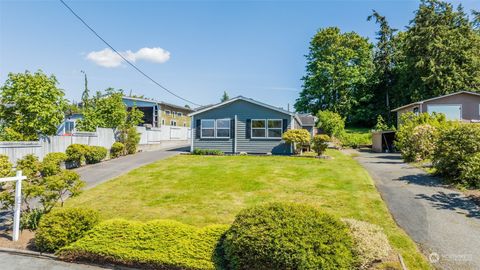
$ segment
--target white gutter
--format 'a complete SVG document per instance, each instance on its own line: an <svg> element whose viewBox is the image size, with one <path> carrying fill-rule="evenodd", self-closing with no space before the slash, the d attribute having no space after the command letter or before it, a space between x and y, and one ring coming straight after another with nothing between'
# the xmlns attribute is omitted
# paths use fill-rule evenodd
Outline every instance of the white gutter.
<svg viewBox="0 0 480 270"><path fill-rule="evenodd" d="M234 118L234 133L235 131L234 138L234 147L233 151L235 155L237 152L237 129L238 131L237 126L237 115L235 115Z"/></svg>
<svg viewBox="0 0 480 270"><path fill-rule="evenodd" d="M190 130L191 136L191 143L190 152L192 153L194 149L194 131L193 133L194 129L193 126L194 120L194 116L191 116L191 126L190 124L191 132Z"/></svg>

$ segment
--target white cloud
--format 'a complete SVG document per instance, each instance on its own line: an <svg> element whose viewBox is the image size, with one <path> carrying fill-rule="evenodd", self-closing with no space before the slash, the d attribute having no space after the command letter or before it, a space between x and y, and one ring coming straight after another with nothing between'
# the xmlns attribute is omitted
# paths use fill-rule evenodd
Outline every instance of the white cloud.
<svg viewBox="0 0 480 270"><path fill-rule="evenodd" d="M131 50L124 51L119 53L129 61L134 62L141 60L157 63L164 63L170 59L170 52L158 47L153 48L149 48L145 47L140 49L136 52L132 52ZM100 66L110 68L121 66L124 61L119 55L109 48L104 49L99 51L93 51L87 54L87 59L91 61Z"/></svg>

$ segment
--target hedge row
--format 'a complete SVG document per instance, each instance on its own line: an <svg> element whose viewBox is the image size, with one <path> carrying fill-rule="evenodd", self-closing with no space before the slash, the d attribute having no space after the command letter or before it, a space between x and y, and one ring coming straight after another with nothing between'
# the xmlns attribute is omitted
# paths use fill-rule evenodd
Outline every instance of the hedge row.
<svg viewBox="0 0 480 270"><path fill-rule="evenodd" d="M131 267L159 269L346 269L366 269L385 258L389 254L390 246L385 235L380 227L363 222L352 220L341 220L316 208L306 205L287 203L271 203L243 210L236 218L231 226L215 225L199 228L174 221L164 220L157 220L146 222L119 220L110 220L102 222L86 233L92 222L92 214L86 211L84 218L77 209L71 215L63 212L42 222L40 243L48 250L57 250L60 244L66 245L56 253L63 259L69 261L83 261L118 264ZM67 232L61 233L62 226ZM74 243L75 238L80 239Z"/></svg>
<svg viewBox="0 0 480 270"><path fill-rule="evenodd" d="M409 162L416 161L431 160L436 173L452 183L462 185L467 187L480 188L480 124L470 123L463 123L452 121L446 121L444 114L434 114L430 115L425 113L417 116L410 114L403 114L401 120L401 125L397 134L396 145L400 150L405 161Z"/></svg>
<svg viewBox="0 0 480 270"><path fill-rule="evenodd" d="M107 157L108 151L105 147L97 146L92 146L81 144L72 144L67 147L66 152L67 157L67 161L70 162L72 167L79 167L84 164L94 164L100 162Z"/></svg>

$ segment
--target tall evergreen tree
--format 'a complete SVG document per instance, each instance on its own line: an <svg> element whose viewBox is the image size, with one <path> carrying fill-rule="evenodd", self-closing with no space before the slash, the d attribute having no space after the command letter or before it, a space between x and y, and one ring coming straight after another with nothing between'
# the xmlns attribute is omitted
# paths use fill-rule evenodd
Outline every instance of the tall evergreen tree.
<svg viewBox="0 0 480 270"><path fill-rule="evenodd" d="M341 33L339 28L333 27L319 30L310 42L310 50L307 59L306 74L302 79L304 83L301 93L294 106L297 111L304 112L309 112L315 114L320 110L329 110L338 113L350 121L353 115L360 119L368 118L370 116L365 116L366 111L361 111L364 107L358 105L363 103L367 105L371 97L366 84L373 72L372 51L372 46L367 39L354 32Z"/></svg>
<svg viewBox="0 0 480 270"><path fill-rule="evenodd" d="M88 84L87 75L83 70L81 71L84 75L84 90L81 97L82 103L83 108L87 108L89 104L88 105L89 99L89 93Z"/></svg>
<svg viewBox="0 0 480 270"><path fill-rule="evenodd" d="M221 98L221 102L224 102L230 99L230 98L226 91L225 90Z"/></svg>
<svg viewBox="0 0 480 270"><path fill-rule="evenodd" d="M423 0L408 28L404 45L405 62L407 74L403 74L400 84L411 100L420 100L463 90L478 91L480 87L480 34L474 30L474 22L470 21L460 4L456 9L449 3L437 0Z"/></svg>
<svg viewBox="0 0 480 270"><path fill-rule="evenodd" d="M396 43L394 40L396 29L391 28L385 16L380 15L377 11L373 10L372 14L367 19L368 21L375 19L376 23L381 27L377 33L377 41L374 54L375 75L371 85L373 97L372 102L375 109L375 113L386 117L387 121L390 122L391 99L390 95L391 95L394 82L395 56L396 48Z"/></svg>

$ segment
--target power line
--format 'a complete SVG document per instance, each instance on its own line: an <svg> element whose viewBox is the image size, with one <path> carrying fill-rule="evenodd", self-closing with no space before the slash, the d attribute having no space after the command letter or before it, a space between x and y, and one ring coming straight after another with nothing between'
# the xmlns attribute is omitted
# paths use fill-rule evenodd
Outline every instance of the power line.
<svg viewBox="0 0 480 270"><path fill-rule="evenodd" d="M134 64L127 59L103 38L91 27L71 8L62 0L58 0L79 20L94 34L119 56L127 63L141 74L158 86L167 92L176 97L180 99L196 106L201 106L201 105L184 98L176 94L159 83L151 77L144 72Z"/></svg>

